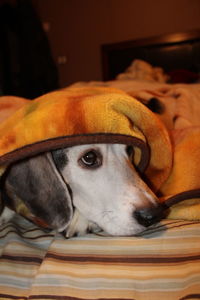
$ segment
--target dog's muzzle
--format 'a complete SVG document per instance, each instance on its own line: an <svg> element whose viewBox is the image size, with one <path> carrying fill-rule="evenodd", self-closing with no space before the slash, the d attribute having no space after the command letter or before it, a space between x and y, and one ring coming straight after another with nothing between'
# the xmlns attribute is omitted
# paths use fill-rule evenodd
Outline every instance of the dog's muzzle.
<svg viewBox="0 0 200 300"><path fill-rule="evenodd" d="M147 227L155 223L160 221L164 216L165 209L163 205L159 204L157 206L153 206L145 207L137 209L134 213L134 217L140 225Z"/></svg>

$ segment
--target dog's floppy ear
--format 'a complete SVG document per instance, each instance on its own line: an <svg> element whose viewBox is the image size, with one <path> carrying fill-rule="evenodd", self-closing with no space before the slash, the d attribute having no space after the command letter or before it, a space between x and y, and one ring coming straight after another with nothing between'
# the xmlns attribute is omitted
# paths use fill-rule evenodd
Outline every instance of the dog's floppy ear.
<svg viewBox="0 0 200 300"><path fill-rule="evenodd" d="M9 196L14 200L19 199L23 201L30 211L30 212L49 226L60 231L68 226L71 220L73 212L70 193L66 184L57 170L53 162L51 155L46 153L22 161L14 164L10 168L5 179L5 189Z"/></svg>

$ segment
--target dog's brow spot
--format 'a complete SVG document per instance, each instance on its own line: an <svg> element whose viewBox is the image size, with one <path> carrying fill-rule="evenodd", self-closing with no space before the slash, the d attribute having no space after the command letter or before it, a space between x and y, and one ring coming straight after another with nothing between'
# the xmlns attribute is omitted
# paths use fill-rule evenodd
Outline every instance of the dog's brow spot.
<svg viewBox="0 0 200 300"><path fill-rule="evenodd" d="M64 168L66 165L68 161L67 156L64 151L63 149L59 149L51 151L52 157L55 164L57 168L58 169L60 170Z"/></svg>

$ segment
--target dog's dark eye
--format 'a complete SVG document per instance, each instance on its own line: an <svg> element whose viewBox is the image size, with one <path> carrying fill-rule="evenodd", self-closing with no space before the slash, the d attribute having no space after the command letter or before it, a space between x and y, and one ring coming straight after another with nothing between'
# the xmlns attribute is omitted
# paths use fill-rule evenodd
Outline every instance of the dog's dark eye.
<svg viewBox="0 0 200 300"><path fill-rule="evenodd" d="M101 154L97 151L96 150L92 150L87 152L79 159L80 164L85 167L90 168L95 168L99 167L102 163L102 158Z"/></svg>

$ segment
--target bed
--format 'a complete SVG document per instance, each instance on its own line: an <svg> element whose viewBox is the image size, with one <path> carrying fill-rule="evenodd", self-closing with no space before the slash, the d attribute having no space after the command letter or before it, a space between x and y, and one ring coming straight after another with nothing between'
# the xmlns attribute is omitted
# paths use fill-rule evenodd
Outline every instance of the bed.
<svg viewBox="0 0 200 300"><path fill-rule="evenodd" d="M103 232L98 234L88 234L82 237L75 237L67 239L61 234L54 231L47 231L37 226L20 216L15 215L10 222L2 225L0 229L0 299L55 299L72 300L101 299L154 300L159 299L189 300L200 299L200 220L165 219L149 228L143 233L134 237L110 237ZM152 104L155 100L159 100L161 112L159 116L172 134L187 128L200 126L200 86L199 82L200 60L200 31L188 33L168 35L142 40L125 42L102 46L103 75L105 81L77 82L72 86L109 86L121 89L152 109ZM5 118L2 111L0 118Z"/></svg>
<svg viewBox="0 0 200 300"><path fill-rule="evenodd" d="M101 46L103 80L106 81L114 79L118 74L123 72L131 63L135 59L140 59L152 64L150 65L161 67L167 72L178 70L190 71L195 73L199 73L200 65L199 51L200 49L200 30L195 30L197 31L184 32L162 35L150 38L127 41L111 44L106 44Z"/></svg>

